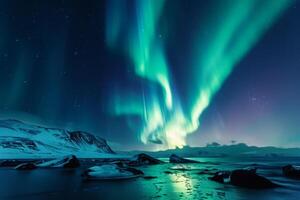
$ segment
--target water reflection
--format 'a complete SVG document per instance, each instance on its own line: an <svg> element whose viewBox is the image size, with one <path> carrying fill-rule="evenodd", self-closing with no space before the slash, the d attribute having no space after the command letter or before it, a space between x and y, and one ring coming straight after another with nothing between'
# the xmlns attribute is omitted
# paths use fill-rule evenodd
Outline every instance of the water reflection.
<svg viewBox="0 0 300 200"><path fill-rule="evenodd" d="M205 163L180 165L166 164L151 166L147 166L139 168L148 176L156 176L157 178L147 180L142 178L132 180L114 181L91 181L87 182L82 180L80 175L84 169L69 170L57 169L39 169L31 171L19 171L0 168L0 199L18 199L22 200L43 199L51 200L68 199L76 200L85 199L124 199L137 200L150 199L175 200L179 199L222 200L226 199L233 200L253 199L257 200L270 199L297 199L300 194L299 185L297 181L286 179L281 176L280 173L272 168L263 168L259 171L272 179L276 178L280 183L285 184L284 187L268 190L259 191L257 190L249 190L228 185L221 184L208 180L209 175L203 174L198 174L200 170L215 168L219 169L235 168L236 164L228 162L225 164L215 165ZM239 167L244 167L240 160L239 161ZM273 164L267 163L273 166Z"/></svg>

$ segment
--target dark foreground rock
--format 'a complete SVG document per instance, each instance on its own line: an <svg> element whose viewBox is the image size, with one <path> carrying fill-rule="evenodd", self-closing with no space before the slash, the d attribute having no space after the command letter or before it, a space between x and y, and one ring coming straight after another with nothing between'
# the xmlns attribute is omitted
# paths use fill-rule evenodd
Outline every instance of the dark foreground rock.
<svg viewBox="0 0 300 200"><path fill-rule="evenodd" d="M36 166L41 167L48 167L53 168L51 167L58 168L56 167L71 168L76 168L80 166L80 163L77 157L73 155L69 156L68 156L61 158L52 160L41 163Z"/></svg>
<svg viewBox="0 0 300 200"><path fill-rule="evenodd" d="M296 168L296 167L291 165L287 165L282 168L283 175L289 178L298 179L300 179L300 168Z"/></svg>
<svg viewBox="0 0 300 200"><path fill-rule="evenodd" d="M174 154L172 154L169 159L169 162L172 163L200 163L200 162L188 159L183 158Z"/></svg>
<svg viewBox="0 0 300 200"><path fill-rule="evenodd" d="M162 161L157 159L150 156L146 154L142 153L142 154L135 155L133 158L133 159L126 163L127 165L131 166L135 166L150 165L161 164L165 162Z"/></svg>
<svg viewBox="0 0 300 200"><path fill-rule="evenodd" d="M144 172L135 168L129 167L122 167L124 168L120 168L126 171L128 171L134 174L135 175L144 175Z"/></svg>
<svg viewBox="0 0 300 200"><path fill-rule="evenodd" d="M230 177L231 172L227 171L220 171L218 172L217 172L211 177L208 179L221 183L228 182Z"/></svg>
<svg viewBox="0 0 300 200"><path fill-rule="evenodd" d="M216 172L214 176L210 177L209 179L220 183L224 183L227 182L233 185L241 187L251 188L256 189L273 188L279 186L266 178L256 174L256 169L240 169L238 170L234 170L231 172Z"/></svg>
<svg viewBox="0 0 300 200"><path fill-rule="evenodd" d="M106 164L104 165L91 167L84 171L82 175L85 179L90 180L112 180L129 179L136 178L141 176L145 174L140 170L134 168L128 167L121 167L115 164Z"/></svg>
<svg viewBox="0 0 300 200"><path fill-rule="evenodd" d="M0 167L16 167L16 166L21 164L25 162L24 161L18 160L4 160L0 162Z"/></svg>
<svg viewBox="0 0 300 200"><path fill-rule="evenodd" d="M230 183L233 185L243 187L259 189L268 188L272 188L278 186L278 185L272 182L266 178L256 174L256 172L252 170L233 170L230 177Z"/></svg>
<svg viewBox="0 0 300 200"><path fill-rule="evenodd" d="M156 176L144 176L142 177L146 180L149 180L159 178Z"/></svg>
<svg viewBox="0 0 300 200"><path fill-rule="evenodd" d="M216 174L216 170L212 169L205 169L204 170L200 170L200 171L196 173L199 175L215 175Z"/></svg>
<svg viewBox="0 0 300 200"><path fill-rule="evenodd" d="M14 168L17 170L32 170L37 168L37 166L33 163L23 163L18 165Z"/></svg>

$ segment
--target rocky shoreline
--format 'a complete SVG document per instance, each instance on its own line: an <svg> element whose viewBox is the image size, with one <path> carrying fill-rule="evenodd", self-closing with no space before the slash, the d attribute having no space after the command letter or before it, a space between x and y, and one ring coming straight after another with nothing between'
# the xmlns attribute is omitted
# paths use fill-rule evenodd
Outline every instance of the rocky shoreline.
<svg viewBox="0 0 300 200"><path fill-rule="evenodd" d="M13 168L17 170L34 170L38 168L78 168L80 165L83 169L82 176L85 180L110 180L129 179L143 177L146 179L155 179L157 177L146 174L139 168L143 166L154 165L160 165L166 163L158 159L152 157L146 154L139 154L129 158L113 158L91 159L79 159L73 155L55 159L26 159L2 160L0 163L0 167ZM264 189L276 187L280 187L280 185L256 173L258 169L254 167L251 167L247 169L235 169L231 171L221 171L217 169L208 169L198 170L196 173L200 175L206 175L208 180L209 180L223 184L229 184L238 187L243 187L255 189ZM188 167L190 163L198 165L201 165L201 162L191 160L172 154L170 157L170 164L174 164L174 167L170 167L170 171L161 172L169 175L175 173L174 171L186 171L193 170ZM282 176L293 179L299 179L300 169L295 166L289 165L282 167Z"/></svg>

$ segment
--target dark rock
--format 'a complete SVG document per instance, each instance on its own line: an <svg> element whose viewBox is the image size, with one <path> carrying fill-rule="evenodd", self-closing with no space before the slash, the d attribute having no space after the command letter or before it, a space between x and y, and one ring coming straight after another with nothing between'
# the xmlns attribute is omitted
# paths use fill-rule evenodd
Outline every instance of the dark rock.
<svg viewBox="0 0 300 200"><path fill-rule="evenodd" d="M183 158L178 156L174 154L172 154L169 159L169 162L172 163L199 163L201 162L196 161Z"/></svg>
<svg viewBox="0 0 300 200"><path fill-rule="evenodd" d="M300 179L300 169L295 167L296 166L289 165L287 165L282 168L283 175L289 178L298 179Z"/></svg>
<svg viewBox="0 0 300 200"><path fill-rule="evenodd" d="M114 162L110 162L108 163L114 164L121 168L128 166L126 165L127 164L121 161L112 161Z"/></svg>
<svg viewBox="0 0 300 200"><path fill-rule="evenodd" d="M230 183L233 185L243 187L259 189L268 188L272 188L278 186L278 185L272 182L266 178L258 175L252 170L233 170L230 177Z"/></svg>
<svg viewBox="0 0 300 200"><path fill-rule="evenodd" d="M201 175L215 175L215 171L217 170L211 170L205 169L200 171L196 174Z"/></svg>
<svg viewBox="0 0 300 200"><path fill-rule="evenodd" d="M37 168L37 166L33 163L23 163L18 165L14 168L17 170L32 170Z"/></svg>
<svg viewBox="0 0 300 200"><path fill-rule="evenodd" d="M63 166L65 168L76 168L80 166L80 163L76 156L72 155L71 158L68 158L64 161L66 161Z"/></svg>
<svg viewBox="0 0 300 200"><path fill-rule="evenodd" d="M136 155L135 155L133 159L127 163L127 165L132 166L151 165L160 164L164 163L163 161L159 160L148 155L143 153L140 154Z"/></svg>
<svg viewBox="0 0 300 200"><path fill-rule="evenodd" d="M5 160L0 163L0 167L14 167L23 163L24 163L24 161L16 160Z"/></svg>
<svg viewBox="0 0 300 200"><path fill-rule="evenodd" d="M67 156L60 159L56 159L44 162L40 164L38 164L38 167L55 167L72 168L76 168L80 166L80 163L76 156L72 155L71 156Z"/></svg>
<svg viewBox="0 0 300 200"><path fill-rule="evenodd" d="M209 179L216 182L223 183L224 183L227 178L228 180L230 176L230 172L228 171L221 171L217 172L213 175L215 176L210 177Z"/></svg>
<svg viewBox="0 0 300 200"><path fill-rule="evenodd" d="M130 171L131 172L135 175L144 175L144 172L135 168L129 167L119 167L122 169L126 171Z"/></svg>
<svg viewBox="0 0 300 200"><path fill-rule="evenodd" d="M165 174L173 174L173 172L169 171L164 171Z"/></svg>
<svg viewBox="0 0 300 200"><path fill-rule="evenodd" d="M250 173L256 173L257 169L256 167L250 167L243 169L247 171Z"/></svg>
<svg viewBox="0 0 300 200"><path fill-rule="evenodd" d="M158 176L144 176L143 178L147 180L154 179L158 178L156 177Z"/></svg>

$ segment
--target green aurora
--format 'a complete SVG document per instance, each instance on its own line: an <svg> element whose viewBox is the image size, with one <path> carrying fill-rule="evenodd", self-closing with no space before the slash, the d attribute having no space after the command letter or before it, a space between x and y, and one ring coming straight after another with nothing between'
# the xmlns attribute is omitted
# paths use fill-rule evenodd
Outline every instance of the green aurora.
<svg viewBox="0 0 300 200"><path fill-rule="evenodd" d="M112 114L126 116L139 115L143 122L143 126L139 131L139 137L144 144L151 142L161 144L163 148L183 147L186 143L186 137L198 129L201 116L234 68L247 54L277 19L291 4L293 0L267 0L263 1L257 0L233 0L221 1L213 7L214 12L204 17L199 15L198 28L194 35L193 42L193 54L190 58L193 64L185 68L192 70L192 75L188 79L191 83L188 92L188 102L180 102L180 97L176 92L176 83L172 80L172 76L164 46L164 38L160 37L161 26L160 21L163 16L164 8L171 5L171 1L157 0L153 1L149 0L123 1L111 0L107 11L106 30L106 43L114 51L119 51L128 57L132 62L135 74L144 81L140 90L122 92L117 90L112 94L113 102L111 108ZM134 1L134 14L129 16L128 5ZM207 30L208 34L202 34L203 30Z"/></svg>

